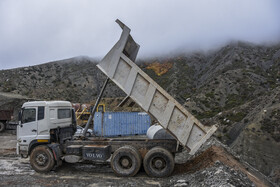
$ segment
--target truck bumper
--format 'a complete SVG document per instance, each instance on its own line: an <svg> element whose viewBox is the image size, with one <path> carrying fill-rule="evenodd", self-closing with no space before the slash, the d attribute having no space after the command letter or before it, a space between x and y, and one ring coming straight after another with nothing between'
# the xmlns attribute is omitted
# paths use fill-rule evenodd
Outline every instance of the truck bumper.
<svg viewBox="0 0 280 187"><path fill-rule="evenodd" d="M21 144L17 143L16 150L17 154L20 155L28 155L28 146L24 145L19 145Z"/></svg>

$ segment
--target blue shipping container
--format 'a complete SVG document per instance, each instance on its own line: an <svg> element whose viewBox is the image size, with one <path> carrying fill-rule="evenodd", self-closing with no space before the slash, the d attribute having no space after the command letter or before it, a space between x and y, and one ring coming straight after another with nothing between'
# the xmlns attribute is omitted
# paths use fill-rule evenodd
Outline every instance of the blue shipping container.
<svg viewBox="0 0 280 187"><path fill-rule="evenodd" d="M112 137L113 136L120 136L137 135L141 135L146 134L147 131L150 126L151 122L151 118L150 117L147 113L143 112L106 112L104 113L100 112L96 112L94 116L94 132L96 136Z"/></svg>

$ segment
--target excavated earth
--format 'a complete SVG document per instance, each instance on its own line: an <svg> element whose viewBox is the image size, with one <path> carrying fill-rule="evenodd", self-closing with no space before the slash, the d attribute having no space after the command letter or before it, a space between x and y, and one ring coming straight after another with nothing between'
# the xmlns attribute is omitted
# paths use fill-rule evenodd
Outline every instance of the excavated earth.
<svg viewBox="0 0 280 187"><path fill-rule="evenodd" d="M247 178L257 186L265 186L265 184L262 180L258 178L253 174L249 172L247 168L240 163L232 156L226 152L224 148L215 146L212 146L198 156L190 160L183 164L176 165L174 174L187 173L194 173L197 171L206 170L201 174L205 174L205 177L209 176L217 178L217 174L223 173L220 179L226 179L227 184L239 184L237 185L249 184ZM207 173L207 171L211 171L211 167L219 169L216 171L212 171L215 173ZM215 179L212 180L218 183L225 182ZM211 186L214 183L214 182L210 182Z"/></svg>
<svg viewBox="0 0 280 187"><path fill-rule="evenodd" d="M15 153L16 136L14 131L9 131L0 135L0 186L245 186L278 186L270 182L267 178L234 155L231 150L212 137L198 152L195 156L188 155L187 152L178 153L175 158L176 164L172 176L164 178L151 178L146 175L142 167L140 171L135 177L130 177L124 178L115 176L110 166L109 162L105 163L91 164L69 164L65 163L59 168L47 174L40 174L33 171L29 164L29 160L20 158Z"/></svg>

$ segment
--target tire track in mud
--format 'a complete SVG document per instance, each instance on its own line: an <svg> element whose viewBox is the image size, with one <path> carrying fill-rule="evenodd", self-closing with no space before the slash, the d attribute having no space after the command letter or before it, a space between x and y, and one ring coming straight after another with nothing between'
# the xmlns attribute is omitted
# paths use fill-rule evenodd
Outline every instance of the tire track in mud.
<svg viewBox="0 0 280 187"><path fill-rule="evenodd" d="M86 163L69 164L65 163L60 167L55 170L45 174L35 172L31 167L29 163L29 159L23 159L19 157L10 157L2 156L0 159L0 186L12 186L16 185L25 186L35 185L42 186L105 186L161 186L160 179L152 179L147 176L143 171L139 173L136 177L116 177L113 172L109 164L110 163L84 164Z"/></svg>
<svg viewBox="0 0 280 187"><path fill-rule="evenodd" d="M35 173L31 168L27 159L21 159L18 157L12 157L14 158L8 157L0 157L0 175L30 175Z"/></svg>

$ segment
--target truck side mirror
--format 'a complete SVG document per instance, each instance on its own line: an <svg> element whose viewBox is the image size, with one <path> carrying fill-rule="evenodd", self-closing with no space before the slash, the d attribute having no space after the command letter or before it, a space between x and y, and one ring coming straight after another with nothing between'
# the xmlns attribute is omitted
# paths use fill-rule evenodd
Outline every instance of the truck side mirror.
<svg viewBox="0 0 280 187"><path fill-rule="evenodd" d="M74 127L74 131L76 132L77 128L77 121L75 111L73 107L71 111L72 111L72 123Z"/></svg>
<svg viewBox="0 0 280 187"><path fill-rule="evenodd" d="M18 114L18 121L21 123L19 123L22 128L22 110L20 110Z"/></svg>
<svg viewBox="0 0 280 187"><path fill-rule="evenodd" d="M18 121L21 121L22 119L22 113L23 112L19 111L18 116Z"/></svg>

